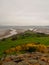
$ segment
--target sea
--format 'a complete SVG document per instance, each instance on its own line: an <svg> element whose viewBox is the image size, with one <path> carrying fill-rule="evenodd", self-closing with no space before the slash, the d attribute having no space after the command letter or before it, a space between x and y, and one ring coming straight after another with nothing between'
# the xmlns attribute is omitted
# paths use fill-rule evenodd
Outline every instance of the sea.
<svg viewBox="0 0 49 65"><path fill-rule="evenodd" d="M36 32L40 32L44 33L49 34L49 26L0 26L0 34L2 31L14 29L17 30L17 29L22 30L20 29L27 30L32 30Z"/></svg>
<svg viewBox="0 0 49 65"><path fill-rule="evenodd" d="M35 28L38 29L39 28L44 29L48 29L49 31L49 26L0 26L0 30L4 30L13 28L14 29L31 29Z"/></svg>

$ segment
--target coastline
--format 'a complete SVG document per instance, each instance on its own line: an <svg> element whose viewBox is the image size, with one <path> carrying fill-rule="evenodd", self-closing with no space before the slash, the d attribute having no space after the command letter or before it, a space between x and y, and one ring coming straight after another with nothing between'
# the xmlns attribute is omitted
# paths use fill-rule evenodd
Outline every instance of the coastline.
<svg viewBox="0 0 49 65"><path fill-rule="evenodd" d="M11 29L3 32L6 32L0 36L0 39L7 38L16 34L17 34L17 31L15 29Z"/></svg>

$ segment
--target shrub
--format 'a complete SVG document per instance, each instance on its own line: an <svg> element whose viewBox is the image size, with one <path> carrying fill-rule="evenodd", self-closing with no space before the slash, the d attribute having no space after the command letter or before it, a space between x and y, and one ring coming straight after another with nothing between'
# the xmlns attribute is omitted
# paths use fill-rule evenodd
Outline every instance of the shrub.
<svg viewBox="0 0 49 65"><path fill-rule="evenodd" d="M16 49L14 48L10 48L11 53L12 52L16 51Z"/></svg>
<svg viewBox="0 0 49 65"><path fill-rule="evenodd" d="M22 50L25 50L26 48L26 44L22 45L21 46Z"/></svg>
<svg viewBox="0 0 49 65"><path fill-rule="evenodd" d="M37 50L36 47L28 47L30 48L25 50L28 52L35 52Z"/></svg>
<svg viewBox="0 0 49 65"><path fill-rule="evenodd" d="M25 45L27 46L25 47L34 47L32 46L36 44L33 43L30 43Z"/></svg>
<svg viewBox="0 0 49 65"><path fill-rule="evenodd" d="M27 52L25 51L29 52L33 52L38 51L38 52L47 53L48 51L49 46L46 47L45 45L40 45L42 44L36 45L33 43L28 43L30 44L25 44L14 47L11 48L5 51L4 50L4 54L8 54L9 53L18 51L18 52L23 51Z"/></svg>
<svg viewBox="0 0 49 65"><path fill-rule="evenodd" d="M4 38L0 41L5 41L7 39L5 38Z"/></svg>
<svg viewBox="0 0 49 65"><path fill-rule="evenodd" d="M40 45L42 44L38 45L37 49L38 47L38 51L43 52L43 53L47 52L47 47L44 45Z"/></svg>
<svg viewBox="0 0 49 65"><path fill-rule="evenodd" d="M41 43L39 42L34 43L37 45Z"/></svg>
<svg viewBox="0 0 49 65"><path fill-rule="evenodd" d="M6 50L5 49L4 54L9 54L11 52L9 48L8 50Z"/></svg>
<svg viewBox="0 0 49 65"><path fill-rule="evenodd" d="M17 38L16 36L15 36L13 36L11 40L13 41L18 39Z"/></svg>
<svg viewBox="0 0 49 65"><path fill-rule="evenodd" d="M21 46L17 46L15 49L17 50L15 51L21 51L22 49L22 47Z"/></svg>

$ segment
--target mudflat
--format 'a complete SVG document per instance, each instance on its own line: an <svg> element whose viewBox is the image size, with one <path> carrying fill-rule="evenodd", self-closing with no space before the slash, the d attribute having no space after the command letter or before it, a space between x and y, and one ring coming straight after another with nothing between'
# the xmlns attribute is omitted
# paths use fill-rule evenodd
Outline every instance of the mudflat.
<svg viewBox="0 0 49 65"><path fill-rule="evenodd" d="M10 34L10 30L0 30L0 38L9 34Z"/></svg>

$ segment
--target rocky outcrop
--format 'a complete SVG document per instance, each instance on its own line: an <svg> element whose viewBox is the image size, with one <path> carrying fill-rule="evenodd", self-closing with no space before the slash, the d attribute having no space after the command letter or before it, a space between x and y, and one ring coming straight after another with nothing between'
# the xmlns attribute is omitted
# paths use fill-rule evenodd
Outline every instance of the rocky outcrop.
<svg viewBox="0 0 49 65"><path fill-rule="evenodd" d="M2 63L3 64L0 64L1 65L49 65L49 54L46 54L38 52L31 52L33 53L28 53L17 55L8 55L2 60L1 59L0 61L2 61Z"/></svg>

